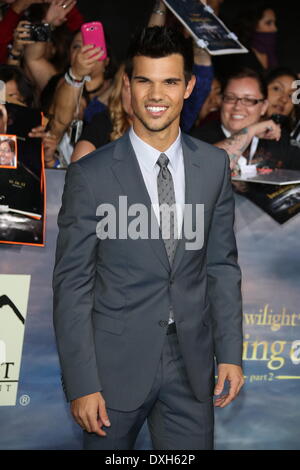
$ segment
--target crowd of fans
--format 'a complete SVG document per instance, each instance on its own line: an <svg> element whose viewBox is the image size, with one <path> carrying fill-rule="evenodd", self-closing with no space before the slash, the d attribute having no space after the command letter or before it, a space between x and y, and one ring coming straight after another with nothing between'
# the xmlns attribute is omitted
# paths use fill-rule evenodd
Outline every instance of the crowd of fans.
<svg viewBox="0 0 300 470"><path fill-rule="evenodd" d="M101 61L103 50L84 44L80 29L85 20L73 0L7 0L1 3L0 40L0 78L6 85L6 102L41 109L44 115L43 124L30 132L29 137L43 139L45 166L49 168L63 168L99 147L122 136L131 125L132 117L129 84L124 80L125 64L116 64L110 45L107 40L108 57ZM181 117L181 130L227 150L232 161L231 167L234 172L238 165L256 164L258 168L277 168L300 169L300 148L297 137L299 109L292 99L294 81L298 79L298 73L278 63L276 44L277 32L276 15L272 7L265 4L260 8L251 9L237 18L232 28L249 52L213 58L197 45L162 1L154 0L152 12L148 22L149 27L166 25L181 28L187 39L194 42L194 73L197 79L193 93L185 103ZM206 0L218 15L220 5L227 0ZM4 118L5 109L0 105L1 122ZM106 40L110 32L105 30ZM95 16L94 21L102 21Z"/></svg>

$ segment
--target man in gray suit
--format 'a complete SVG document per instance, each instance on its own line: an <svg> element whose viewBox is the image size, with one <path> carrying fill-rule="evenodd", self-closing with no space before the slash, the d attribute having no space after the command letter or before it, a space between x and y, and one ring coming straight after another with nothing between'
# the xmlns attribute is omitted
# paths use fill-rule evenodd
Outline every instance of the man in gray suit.
<svg viewBox="0 0 300 470"><path fill-rule="evenodd" d="M193 54L191 44L179 33L166 28L155 27L144 30L131 44L126 65L125 85L130 88L134 116L132 129L121 138L69 166L58 223L59 231L54 279L54 321L65 392L75 419L84 430L84 449L132 449L141 426L147 418L154 449L211 449L213 445L213 405L224 407L235 398L243 384L243 375L241 367L242 345L240 275L233 229L234 207L228 158L224 151L182 134L179 127L180 114L184 100L191 94L195 79L192 74ZM202 230L203 243L191 243L189 224L193 235ZM214 356L218 365L218 381L214 387ZM229 382L229 392L223 393L225 380ZM162 208L173 208L174 212L164 213ZM213 404L213 394L220 395Z"/></svg>

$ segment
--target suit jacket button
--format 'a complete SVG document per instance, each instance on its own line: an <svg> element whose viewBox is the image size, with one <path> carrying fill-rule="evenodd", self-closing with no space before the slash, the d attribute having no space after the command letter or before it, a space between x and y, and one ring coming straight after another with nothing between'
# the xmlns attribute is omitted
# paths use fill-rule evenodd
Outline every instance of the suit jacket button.
<svg viewBox="0 0 300 470"><path fill-rule="evenodd" d="M163 327L167 327L168 325L168 321L161 320L157 323L159 323L159 326Z"/></svg>

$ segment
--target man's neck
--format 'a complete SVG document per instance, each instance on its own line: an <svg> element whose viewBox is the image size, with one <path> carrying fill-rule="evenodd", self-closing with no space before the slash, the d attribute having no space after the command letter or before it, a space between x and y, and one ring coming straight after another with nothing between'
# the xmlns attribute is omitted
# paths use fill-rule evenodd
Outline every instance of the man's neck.
<svg viewBox="0 0 300 470"><path fill-rule="evenodd" d="M139 138L149 145L161 152L166 151L176 140L178 136L179 132L179 126L172 126L172 125L165 129L161 131L156 131L158 132L148 130L143 126L139 125L135 119L133 122L133 127L134 131Z"/></svg>

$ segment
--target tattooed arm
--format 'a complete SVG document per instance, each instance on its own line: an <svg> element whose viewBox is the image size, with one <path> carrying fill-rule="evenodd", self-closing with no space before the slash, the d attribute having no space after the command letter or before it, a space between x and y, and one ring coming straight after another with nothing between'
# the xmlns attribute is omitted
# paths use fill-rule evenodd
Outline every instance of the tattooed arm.
<svg viewBox="0 0 300 470"><path fill-rule="evenodd" d="M279 141L281 134L281 127L272 120L265 120L252 125L247 128L244 128L237 132L233 134L228 138L214 145L225 150L226 150L229 156L230 160L230 166L232 170L236 168L238 159L244 152L251 142L254 136L265 139L275 140Z"/></svg>

